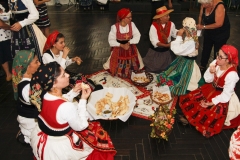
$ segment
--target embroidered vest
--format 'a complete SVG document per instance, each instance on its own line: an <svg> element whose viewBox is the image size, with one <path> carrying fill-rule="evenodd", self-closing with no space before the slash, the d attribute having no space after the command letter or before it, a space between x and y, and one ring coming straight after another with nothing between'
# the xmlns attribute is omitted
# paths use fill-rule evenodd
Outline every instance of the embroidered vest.
<svg viewBox="0 0 240 160"><path fill-rule="evenodd" d="M14 11L19 11L28 10L21 0L17 0L13 1L14 0L9 0L9 7L13 12L14 14Z"/></svg>
<svg viewBox="0 0 240 160"><path fill-rule="evenodd" d="M125 41L126 43L131 39L133 35L132 34L132 28L131 24L132 23L128 24L129 28L129 32L125 33L120 33L120 24L118 23L115 24L116 28L117 32L116 31L116 36L117 40L119 43L124 42L122 43L123 45Z"/></svg>
<svg viewBox="0 0 240 160"><path fill-rule="evenodd" d="M223 89L223 87L225 83L225 78L229 72L234 71L236 72L236 70L234 66L231 67L226 71L225 72L222 76L218 77L217 77L216 73L214 73L214 77L213 86L216 88Z"/></svg>
<svg viewBox="0 0 240 160"><path fill-rule="evenodd" d="M66 101L60 99L51 101L43 99L42 108L42 110L38 117L39 121L38 121L40 129L45 133L52 136L61 136L67 134L71 129L68 123L63 124L59 124L56 119L56 117L57 111L60 105Z"/></svg>

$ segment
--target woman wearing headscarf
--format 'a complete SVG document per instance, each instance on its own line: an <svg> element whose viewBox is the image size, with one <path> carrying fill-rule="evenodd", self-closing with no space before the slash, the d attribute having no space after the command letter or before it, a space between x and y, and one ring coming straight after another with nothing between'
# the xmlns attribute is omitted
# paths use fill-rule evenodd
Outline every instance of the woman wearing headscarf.
<svg viewBox="0 0 240 160"><path fill-rule="evenodd" d="M111 54L109 58L105 64L103 65L104 69L109 70L112 75L115 76L124 77L122 78L130 77L132 71L138 71L138 70L143 68L144 67L141 56L138 51L136 44L138 44L140 39L141 34L135 25L132 21L132 14L129 8L121 8L117 13L117 21L113 26L112 24L111 29L108 38L109 43L111 47Z"/></svg>
<svg viewBox="0 0 240 160"><path fill-rule="evenodd" d="M44 159L64 160L67 159L87 159L91 160L95 159L102 160L113 160L114 156L116 153L111 140L106 131L104 131L99 122L88 122L88 114L86 110L86 102L91 92L91 88L83 89L80 84L76 84L72 90L66 94L62 94L62 89L69 85L69 76L57 62L50 62L50 63L40 66L37 72L33 76L30 85L31 88L30 95L31 102L41 111L38 117L38 126L33 130L31 138L31 145L34 155L37 160ZM81 91L81 99L77 102L73 103L73 98L79 94Z"/></svg>
<svg viewBox="0 0 240 160"><path fill-rule="evenodd" d="M77 63L79 66L82 62L81 58L77 56L72 58L69 58L68 55L70 51L70 50L65 44L65 38L63 34L58 32L59 31L53 31L47 38L43 51L43 55L42 60L44 64L50 63L55 61L59 63L63 69L67 69L65 68L73 63ZM83 82L89 85L93 92L94 91L95 91L103 88L102 87L101 85L95 85L95 83L89 79L87 79L84 75L80 73L76 74L66 70L70 75L70 88L67 87L66 89L69 90L74 87L75 84L81 82Z"/></svg>
<svg viewBox="0 0 240 160"><path fill-rule="evenodd" d="M32 130L34 129L37 124L36 119L39 113L35 106L31 104L29 97L30 85L30 83L32 76L37 70L40 65L40 63L37 56L35 55L33 51L29 50L23 50L18 52L14 58L13 63L12 70L12 74L13 80L12 78L14 93L14 98L18 101L17 110L18 113L17 120L19 123L20 130L17 135L16 137L19 142L24 143L30 143L30 138Z"/></svg>
<svg viewBox="0 0 240 160"><path fill-rule="evenodd" d="M197 89L198 87L198 83L201 78L201 73L199 68L195 61L195 58L198 54L198 48L199 44L197 34L196 24L194 19L189 17L187 17L182 21L183 28L178 31L176 39L170 43L170 47L177 57L170 65L167 69L167 70L161 73L157 76L158 82L162 85L168 85L170 89L172 94L177 95L185 95L187 90L191 91Z"/></svg>
<svg viewBox="0 0 240 160"><path fill-rule="evenodd" d="M11 42L11 49L12 57L13 59L15 55L18 51L23 50L34 50L35 54L37 55L40 62L42 62L41 55L42 55L42 51L46 38L41 31L34 23L38 18L39 20L39 14L33 2L33 0L8 0L9 6L12 13L13 24L11 24L12 35Z"/></svg>
<svg viewBox="0 0 240 160"><path fill-rule="evenodd" d="M237 127L240 123L240 109L239 100L234 91L235 86L239 79L239 77L236 69L238 65L238 50L234 47L230 45L223 45L220 49L217 55L217 59L212 62L209 67L204 74L204 78L207 83L195 90L191 92L186 95L180 96L179 105L184 115L190 124L196 127L197 130L202 133L202 135L206 137L210 137L221 132L222 129L227 128L232 128Z"/></svg>

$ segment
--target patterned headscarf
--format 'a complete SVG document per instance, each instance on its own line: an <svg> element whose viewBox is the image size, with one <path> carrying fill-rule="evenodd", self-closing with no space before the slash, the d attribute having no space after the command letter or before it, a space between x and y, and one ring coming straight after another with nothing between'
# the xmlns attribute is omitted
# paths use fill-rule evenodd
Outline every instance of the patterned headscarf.
<svg viewBox="0 0 240 160"><path fill-rule="evenodd" d="M47 38L43 51L44 54L46 52L44 51L50 50L48 49L52 49L51 48L55 42L57 37L59 33L57 30L55 31L53 31Z"/></svg>
<svg viewBox="0 0 240 160"><path fill-rule="evenodd" d="M55 72L58 66L59 69L60 65L56 62L50 62L50 63L43 65L40 66L37 71L33 75L30 84L30 99L31 103L35 105L40 113L41 109L42 99L46 92L50 90L52 87L54 82L55 76Z"/></svg>
<svg viewBox="0 0 240 160"><path fill-rule="evenodd" d="M230 45L223 45L221 48L222 51L228 56L228 60L235 66L238 66L238 51L234 46Z"/></svg>
<svg viewBox="0 0 240 160"><path fill-rule="evenodd" d="M183 26L193 39L195 42L195 44L198 43L197 31L196 24L195 20L194 19L190 17L186 17L183 21L182 26L183 24Z"/></svg>
<svg viewBox="0 0 240 160"><path fill-rule="evenodd" d="M117 22L119 22L123 19L126 18L127 15L131 12L130 9L126 8L124 8L120 9L117 13Z"/></svg>
<svg viewBox="0 0 240 160"><path fill-rule="evenodd" d="M18 92L17 87L18 83L22 80L23 76L23 75L26 71L28 66L33 59L34 57L34 52L31 50L22 50L18 52L17 53L13 59L12 72L12 82L14 94L14 99L17 100L18 98Z"/></svg>

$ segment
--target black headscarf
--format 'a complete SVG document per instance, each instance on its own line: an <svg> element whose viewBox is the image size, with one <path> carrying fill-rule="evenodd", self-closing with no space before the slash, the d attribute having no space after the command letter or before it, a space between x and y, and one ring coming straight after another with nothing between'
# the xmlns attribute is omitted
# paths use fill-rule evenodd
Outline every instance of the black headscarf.
<svg viewBox="0 0 240 160"><path fill-rule="evenodd" d="M41 111L41 107L42 101L43 96L52 88L56 74L55 71L61 66L56 62L50 62L52 63L45 64L40 66L37 71L33 75L30 84L30 99L31 103L35 105L38 109L39 113Z"/></svg>

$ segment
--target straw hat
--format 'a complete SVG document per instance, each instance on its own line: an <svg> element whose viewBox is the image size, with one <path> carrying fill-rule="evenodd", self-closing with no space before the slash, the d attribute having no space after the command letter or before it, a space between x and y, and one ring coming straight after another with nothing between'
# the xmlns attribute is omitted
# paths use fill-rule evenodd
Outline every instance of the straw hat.
<svg viewBox="0 0 240 160"><path fill-rule="evenodd" d="M156 14L153 18L153 19L157 19L162 17L174 11L173 9L168 10L166 7L167 6L162 6L164 7L161 7L156 10Z"/></svg>

